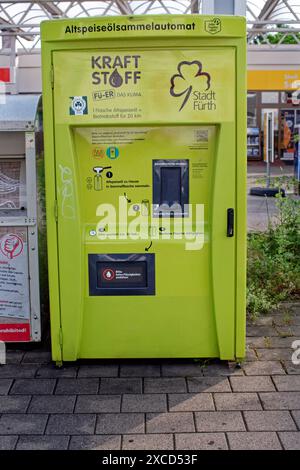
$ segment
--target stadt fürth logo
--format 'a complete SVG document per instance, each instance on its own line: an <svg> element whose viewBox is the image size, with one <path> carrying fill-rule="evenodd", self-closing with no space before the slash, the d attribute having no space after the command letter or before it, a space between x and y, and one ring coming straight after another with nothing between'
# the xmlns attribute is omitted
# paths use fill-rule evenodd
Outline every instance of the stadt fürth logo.
<svg viewBox="0 0 300 470"><path fill-rule="evenodd" d="M197 60L193 61L183 61L178 64L177 69L177 73L171 77L171 82L170 93L172 97L178 98L182 98L179 110L180 111L185 107L190 98L193 103L193 110L215 110L216 106L215 102L216 98L216 94L211 88L211 78L210 74L202 70L202 63Z"/></svg>

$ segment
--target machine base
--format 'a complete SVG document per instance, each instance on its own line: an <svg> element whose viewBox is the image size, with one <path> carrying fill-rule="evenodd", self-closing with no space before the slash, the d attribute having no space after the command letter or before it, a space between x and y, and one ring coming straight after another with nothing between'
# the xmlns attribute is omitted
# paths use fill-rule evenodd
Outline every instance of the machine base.
<svg viewBox="0 0 300 470"><path fill-rule="evenodd" d="M281 194L283 198L284 196L285 198L285 190L280 188L270 188L258 187L254 187L250 189L250 195L257 196L274 197L278 194Z"/></svg>

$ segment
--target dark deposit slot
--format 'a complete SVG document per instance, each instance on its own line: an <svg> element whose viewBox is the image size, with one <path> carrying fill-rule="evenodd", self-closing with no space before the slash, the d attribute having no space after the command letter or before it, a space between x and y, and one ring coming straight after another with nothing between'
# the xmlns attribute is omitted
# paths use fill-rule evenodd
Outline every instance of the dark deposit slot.
<svg viewBox="0 0 300 470"><path fill-rule="evenodd" d="M153 160L153 215L156 217L177 217L188 216L188 211L186 206L189 202L189 160L173 159L162 159L160 160Z"/></svg>
<svg viewBox="0 0 300 470"><path fill-rule="evenodd" d="M181 205L181 171L180 167L161 167L161 189L160 204L167 204L171 206L176 203Z"/></svg>

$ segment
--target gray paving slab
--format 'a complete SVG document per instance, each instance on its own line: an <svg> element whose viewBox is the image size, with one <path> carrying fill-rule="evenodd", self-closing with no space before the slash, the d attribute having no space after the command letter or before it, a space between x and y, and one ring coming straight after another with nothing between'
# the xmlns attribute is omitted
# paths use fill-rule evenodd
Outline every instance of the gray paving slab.
<svg viewBox="0 0 300 470"><path fill-rule="evenodd" d="M257 361L255 362L246 362L242 364L242 368L244 371L246 375L256 376L263 375L274 375L285 374L285 372L280 362L278 361Z"/></svg>
<svg viewBox="0 0 300 470"><path fill-rule="evenodd" d="M248 194L247 199L247 221L248 231L261 231L266 230L269 224L269 219L273 220L273 219L277 212L277 207L276 209L274 198L268 198L268 206L266 206L266 202L263 197L252 196ZM253 186L259 185L258 180L262 176L258 176L249 180L248 176L248 189Z"/></svg>
<svg viewBox="0 0 300 470"><path fill-rule="evenodd" d="M29 396L0 396L0 413L25 413L28 407L31 397Z"/></svg>
<svg viewBox="0 0 300 470"><path fill-rule="evenodd" d="M300 364L295 364L291 361L282 361L283 366L287 374L292 375L300 375Z"/></svg>
<svg viewBox="0 0 300 470"><path fill-rule="evenodd" d="M245 360L251 362L249 361L254 361L258 360L257 353L253 348L247 347L246 351Z"/></svg>
<svg viewBox="0 0 300 470"><path fill-rule="evenodd" d="M150 364L146 363L144 364L121 364L120 369L120 377L158 377L161 375L160 366L159 364Z"/></svg>
<svg viewBox="0 0 300 470"><path fill-rule="evenodd" d="M50 435L85 435L94 434L96 421L96 415L90 414L52 414L49 418L45 434Z"/></svg>
<svg viewBox="0 0 300 470"><path fill-rule="evenodd" d="M259 337L248 337L246 342L249 346L254 348L256 349L258 354L260 349L269 349L276 348L274 349L283 348L290 348L294 338L288 337L279 337L281 336L275 337L267 337L261 336Z"/></svg>
<svg viewBox="0 0 300 470"><path fill-rule="evenodd" d="M2 414L0 421L0 435L16 435L27 434L40 435L44 434L44 432L48 418L48 415L28 414Z"/></svg>
<svg viewBox="0 0 300 470"><path fill-rule="evenodd" d="M215 393L214 398L217 410L226 410L230 411L239 410L261 410L262 408L259 398L257 393L243 393L235 392L231 394L227 393Z"/></svg>
<svg viewBox="0 0 300 470"><path fill-rule="evenodd" d="M66 413L73 413L74 408L75 404L76 396L68 395L69 396L47 395L43 395L39 396L33 396L28 410L29 413L43 413L47 414Z"/></svg>
<svg viewBox="0 0 300 470"><path fill-rule="evenodd" d="M9 391L13 382L13 379L0 379L0 396L8 394Z"/></svg>
<svg viewBox="0 0 300 470"><path fill-rule="evenodd" d="M263 392L259 394L264 408L266 410L285 410L283 409L295 410L300 409L300 392L295 392Z"/></svg>
<svg viewBox="0 0 300 470"><path fill-rule="evenodd" d="M213 377L232 376L236 376L244 375L243 370L239 368L225 362L221 363L215 363L209 364L204 367L203 368L203 375L206 377Z"/></svg>
<svg viewBox="0 0 300 470"><path fill-rule="evenodd" d="M99 378L80 378L76 379L68 378L62 378L58 380L57 385L55 390L55 394L59 395L86 394L97 394L99 389Z"/></svg>
<svg viewBox="0 0 300 470"><path fill-rule="evenodd" d="M267 315L269 316L264 316L258 317L255 321L252 326L272 326L274 321L274 320L272 315Z"/></svg>
<svg viewBox="0 0 300 470"><path fill-rule="evenodd" d="M224 433L188 433L180 434L180 433L175 435L175 445L176 450L227 450L228 448L225 435Z"/></svg>
<svg viewBox="0 0 300 470"><path fill-rule="evenodd" d="M69 366L57 367L52 364L48 364L50 365L43 365L38 369L36 373L36 377L41 378L75 378L77 374L78 367L76 366Z"/></svg>
<svg viewBox="0 0 300 470"><path fill-rule="evenodd" d="M276 432L228 432L227 436L229 444L229 448L232 450L281 450L282 448Z"/></svg>
<svg viewBox="0 0 300 470"><path fill-rule="evenodd" d="M120 450L121 448L121 436L115 435L95 435L91 436L71 436L69 448L71 450Z"/></svg>
<svg viewBox="0 0 300 470"><path fill-rule="evenodd" d="M272 361L276 360L280 361L287 360L291 360L292 355L293 351L291 348L269 348L265 349L258 349L257 352L258 358L259 360L268 361Z"/></svg>
<svg viewBox="0 0 300 470"><path fill-rule="evenodd" d="M276 326L276 330L277 330L279 335L282 336L290 336L291 338L294 337L294 340L298 339L300 335L300 326L288 325L284 326Z"/></svg>
<svg viewBox="0 0 300 470"><path fill-rule="evenodd" d="M176 377L174 378L168 378L165 377L161 378L144 378L144 393L174 393L178 392L179 393L183 393L187 391L186 380L183 378Z"/></svg>
<svg viewBox="0 0 300 470"><path fill-rule="evenodd" d="M212 394L206 393L183 393L179 394L169 394L168 396L169 412L190 411L198 411L213 410L215 409Z"/></svg>
<svg viewBox="0 0 300 470"><path fill-rule="evenodd" d="M116 413L120 412L121 400L121 395L81 395L77 397L77 400L75 409L75 413Z"/></svg>
<svg viewBox="0 0 300 470"><path fill-rule="evenodd" d="M47 364L51 362L51 353L50 351L46 351L34 350L36 351L31 351L25 352L22 362L25 364L34 364L38 363L39 364L43 364L43 363Z"/></svg>
<svg viewBox="0 0 300 470"><path fill-rule="evenodd" d="M295 410L297 411L292 411L291 413L293 417L293 419L294 419L299 430L300 430L300 411L299 411Z"/></svg>
<svg viewBox="0 0 300 470"><path fill-rule="evenodd" d="M257 337L247 337L246 340L246 346L252 348L264 348L271 347L275 338L276 337L268 337L261 336Z"/></svg>
<svg viewBox="0 0 300 470"><path fill-rule="evenodd" d="M173 450L174 448L173 436L170 434L145 434L141 435L124 435L123 438L122 450Z"/></svg>
<svg viewBox="0 0 300 470"><path fill-rule="evenodd" d="M287 411L244 411L244 417L249 431L292 431L297 430L296 426L292 418L290 413Z"/></svg>
<svg viewBox="0 0 300 470"><path fill-rule="evenodd" d="M227 377L218 376L216 377L191 377L187 379L188 392L204 392L208 393L217 392L231 392L231 389L229 381Z"/></svg>
<svg viewBox="0 0 300 470"><path fill-rule="evenodd" d="M40 450L50 450L48 451L57 450L67 450L69 442L69 436L60 436L20 436L15 450L33 450L31 451Z"/></svg>
<svg viewBox="0 0 300 470"><path fill-rule="evenodd" d="M280 439L284 449L287 450L300 450L300 432L295 432L291 431L289 432L279 432L279 439Z"/></svg>
<svg viewBox="0 0 300 470"><path fill-rule="evenodd" d="M12 350L7 349L6 352L6 364L17 364L21 363L25 353L24 351Z"/></svg>
<svg viewBox="0 0 300 470"><path fill-rule="evenodd" d="M22 395L26 394L31 395L29 394L40 395L49 395L53 393L56 383L56 379L18 379L14 381L14 382L10 392L11 395L16 395L20 394Z"/></svg>
<svg viewBox="0 0 300 470"><path fill-rule="evenodd" d="M124 394L122 402L122 412L163 412L167 411L167 398L166 394L138 394L140 395L132 394Z"/></svg>
<svg viewBox="0 0 300 470"><path fill-rule="evenodd" d="M277 330L272 326L262 326L248 325L246 330L248 338L249 337L258 337L267 336L265 337L279 336L279 334Z"/></svg>
<svg viewBox="0 0 300 470"><path fill-rule="evenodd" d="M146 433L165 433L188 432L194 432L195 430L193 415L191 412L174 412L170 413L147 413L146 418Z"/></svg>
<svg viewBox="0 0 300 470"><path fill-rule="evenodd" d="M284 308L289 309L295 312L295 314L300 315L300 301L294 300L292 301L285 301L281 303L281 307ZM280 309L275 312L279 315L281 314L281 310Z"/></svg>
<svg viewBox="0 0 300 470"><path fill-rule="evenodd" d="M120 413L118 414L99 414L98 416L96 428L96 434L137 434L135 433L143 434L145 431L145 417L143 413Z"/></svg>
<svg viewBox="0 0 300 470"><path fill-rule="evenodd" d="M278 391L300 391L300 375L288 375L284 376L273 376L273 380Z"/></svg>
<svg viewBox="0 0 300 470"><path fill-rule="evenodd" d="M166 364L162 364L162 376L169 377L177 377L198 376L203 376L203 366L202 362L198 362L194 363L188 362L190 363Z"/></svg>
<svg viewBox="0 0 300 470"><path fill-rule="evenodd" d="M280 327L281 326L289 327L298 326L300 325L300 316L296 314L287 312L287 315L281 316L283 315L275 315L273 316L273 320L275 325Z"/></svg>
<svg viewBox="0 0 300 470"><path fill-rule="evenodd" d="M18 439L18 436L16 436L0 435L0 451L5 450L14 450Z"/></svg>
<svg viewBox="0 0 300 470"><path fill-rule="evenodd" d="M8 364L0 367L0 378L10 378L14 379L23 378L29 378L34 377L38 369L38 365L13 364Z"/></svg>
<svg viewBox="0 0 300 470"><path fill-rule="evenodd" d="M199 432L214 432L237 431L246 431L246 429L241 411L216 411L214 412L199 412L195 413L196 429Z"/></svg>
<svg viewBox="0 0 300 470"><path fill-rule="evenodd" d="M118 376L119 368L118 364L113 364L107 363L109 364L91 365L93 364L87 365L81 365L79 368L78 373L78 377L82 378L83 377L116 377Z"/></svg>
<svg viewBox="0 0 300 470"><path fill-rule="evenodd" d="M268 376L245 376L241 377L230 377L231 386L234 392L248 392L269 391L276 391L275 387L270 377Z"/></svg>
<svg viewBox="0 0 300 470"><path fill-rule="evenodd" d="M100 385L100 394L117 394L130 393L137 394L142 392L142 378L102 378Z"/></svg>

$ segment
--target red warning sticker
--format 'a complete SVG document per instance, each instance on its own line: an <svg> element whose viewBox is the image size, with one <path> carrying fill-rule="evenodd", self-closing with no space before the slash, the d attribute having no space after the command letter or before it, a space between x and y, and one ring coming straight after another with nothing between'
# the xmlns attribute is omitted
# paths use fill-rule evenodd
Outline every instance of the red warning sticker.
<svg viewBox="0 0 300 470"><path fill-rule="evenodd" d="M109 268L103 270L102 275L105 280L110 281L114 279L115 277L115 271L113 269Z"/></svg>
<svg viewBox="0 0 300 470"><path fill-rule="evenodd" d="M18 323L10 324L6 323L8 324L0 324L0 341L9 342L30 341L30 327L29 323Z"/></svg>

